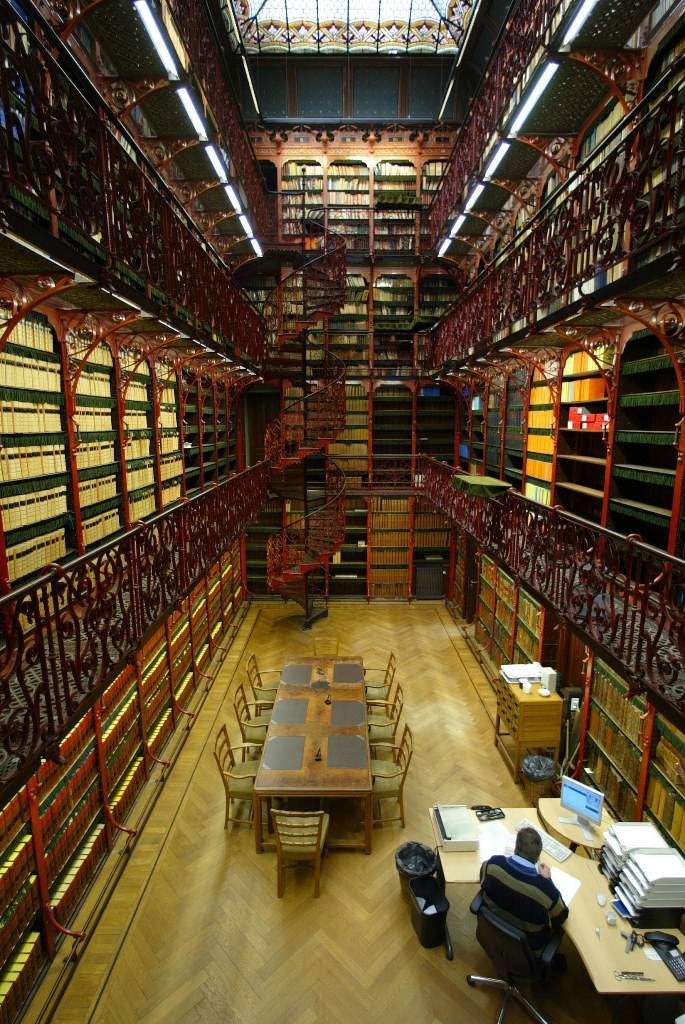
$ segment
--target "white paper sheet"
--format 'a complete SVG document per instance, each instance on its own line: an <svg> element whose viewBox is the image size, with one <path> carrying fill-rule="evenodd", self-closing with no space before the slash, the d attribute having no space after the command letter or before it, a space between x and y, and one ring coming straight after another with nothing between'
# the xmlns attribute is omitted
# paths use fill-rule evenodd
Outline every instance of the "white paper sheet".
<svg viewBox="0 0 685 1024"><path fill-rule="evenodd" d="M570 905L581 884L579 880L562 869L550 864L552 880L561 894L567 906L571 906Z"/></svg>
<svg viewBox="0 0 685 1024"><path fill-rule="evenodd" d="M482 862L495 855L503 855L508 856L513 853L515 842L515 835L498 821L479 824L478 834L479 840L479 855Z"/></svg>

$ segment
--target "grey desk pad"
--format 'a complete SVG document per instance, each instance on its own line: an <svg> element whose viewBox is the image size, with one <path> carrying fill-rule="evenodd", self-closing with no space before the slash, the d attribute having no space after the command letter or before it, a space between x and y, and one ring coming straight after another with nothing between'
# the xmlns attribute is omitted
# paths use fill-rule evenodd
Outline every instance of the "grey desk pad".
<svg viewBox="0 0 685 1024"><path fill-rule="evenodd" d="M333 683L362 683L364 680L364 670L362 665L355 663L338 663L334 665L333 674Z"/></svg>
<svg viewBox="0 0 685 1024"><path fill-rule="evenodd" d="M328 740L327 759L327 767L332 768L364 768L367 762L365 737L350 735L331 735Z"/></svg>
<svg viewBox="0 0 685 1024"><path fill-rule="evenodd" d="M331 710L331 724L334 726L345 727L360 726L366 723L366 709L364 703L360 701L355 701L333 700Z"/></svg>
<svg viewBox="0 0 685 1024"><path fill-rule="evenodd" d="M300 664L291 664L286 666L281 670L280 682L286 685L308 685L310 681L312 666Z"/></svg>
<svg viewBox="0 0 685 1024"><path fill-rule="evenodd" d="M308 699L279 700L275 702L272 714L271 721L277 724L303 724L306 719L308 704Z"/></svg>
<svg viewBox="0 0 685 1024"><path fill-rule="evenodd" d="M299 770L302 765L305 736L277 736L269 739L265 745L262 763L262 767L269 770Z"/></svg>

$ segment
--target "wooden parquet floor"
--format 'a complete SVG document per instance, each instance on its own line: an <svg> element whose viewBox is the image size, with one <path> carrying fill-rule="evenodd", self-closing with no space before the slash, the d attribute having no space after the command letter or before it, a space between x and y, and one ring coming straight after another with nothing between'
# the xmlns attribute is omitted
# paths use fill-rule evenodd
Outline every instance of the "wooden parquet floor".
<svg viewBox="0 0 685 1024"><path fill-rule="evenodd" d="M490 963L474 939L475 920L467 910L473 891L451 886L449 924L455 949L454 961L448 962L442 949L423 950L412 930L408 905L402 898L394 864L394 849L410 837L432 843L426 808L433 801L518 805L525 801L492 743L492 725L468 676L480 671L442 605L336 604L311 633L302 633L294 606L263 603L252 608L114 894L53 1018L60 1024L360 1024L445 1024L496 1021L500 994L466 985L468 970L490 974ZM375 827L372 856L350 851L331 852L324 861L321 898L313 899L311 870L288 871L285 899L276 899L275 854L255 855L252 829L234 826L223 832L224 794L211 751L218 724L226 720L233 741L240 739L232 708L233 688L243 679L246 656L255 650L263 668L277 666L292 655L312 653L313 636L339 635L342 654L361 654L367 665L384 665L390 648L396 652L405 693L405 714L414 732L415 752L406 787L407 828L396 823ZM575 951L568 943L569 971L533 998L556 1024L609 1021L609 1003L597 996ZM528 1020L513 1006L506 1019L511 1024Z"/></svg>

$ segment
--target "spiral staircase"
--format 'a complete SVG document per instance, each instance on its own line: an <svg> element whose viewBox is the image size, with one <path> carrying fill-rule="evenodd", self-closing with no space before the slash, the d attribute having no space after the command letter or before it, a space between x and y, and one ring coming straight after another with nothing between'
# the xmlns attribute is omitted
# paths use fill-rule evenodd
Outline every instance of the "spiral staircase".
<svg viewBox="0 0 685 1024"><path fill-rule="evenodd" d="M318 619L328 615L322 588L326 563L345 540L345 477L342 469L328 458L328 446L346 426L345 365L325 350L322 358L307 361L307 332L320 321L337 312L345 300L346 277L345 242L341 236L328 232L316 220L308 222L309 240L315 239L315 253L283 280L268 297L263 313L267 326L269 353L265 375L281 376L291 381L291 398L265 432L265 455L272 465L271 488L291 506L300 506L281 530L268 538L266 553L267 584L270 591L298 603L305 612L303 628L309 628Z"/></svg>

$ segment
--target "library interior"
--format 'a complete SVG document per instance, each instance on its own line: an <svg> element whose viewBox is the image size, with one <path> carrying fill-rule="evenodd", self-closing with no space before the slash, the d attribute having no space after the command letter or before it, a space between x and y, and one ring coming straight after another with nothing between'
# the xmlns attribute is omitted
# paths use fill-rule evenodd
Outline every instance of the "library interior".
<svg viewBox="0 0 685 1024"><path fill-rule="evenodd" d="M0 1024L302 1024L495 1022L685 1024L685 895L685 0L29 0L0 2Z"/></svg>

